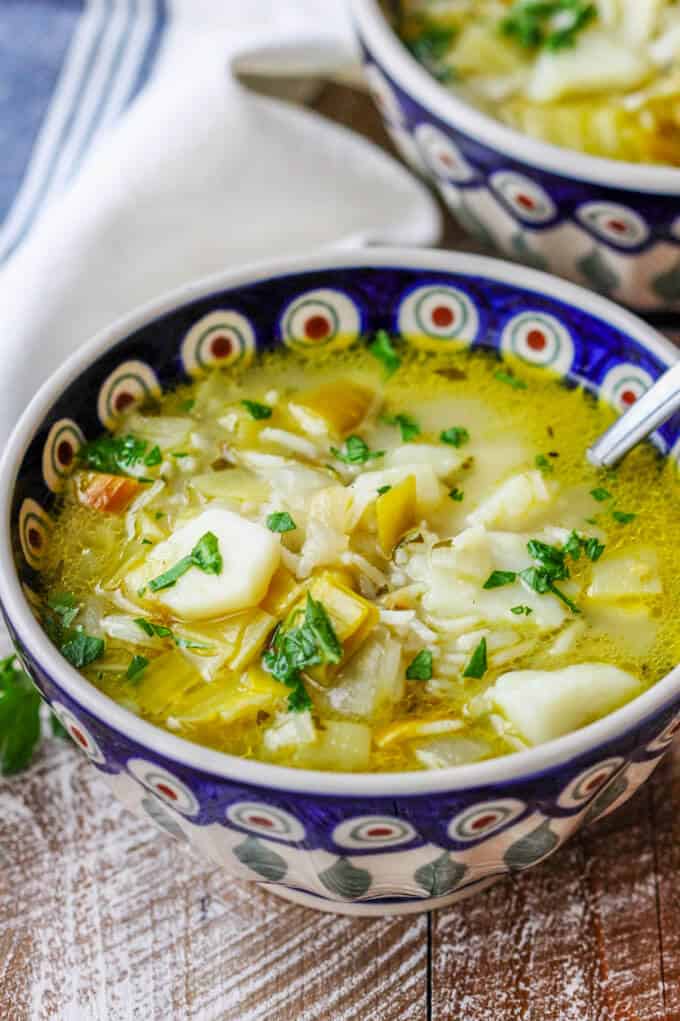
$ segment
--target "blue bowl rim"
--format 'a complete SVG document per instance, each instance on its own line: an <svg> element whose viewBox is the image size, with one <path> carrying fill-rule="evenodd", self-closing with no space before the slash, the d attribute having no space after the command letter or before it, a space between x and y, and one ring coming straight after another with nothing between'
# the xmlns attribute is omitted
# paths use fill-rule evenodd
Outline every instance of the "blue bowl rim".
<svg viewBox="0 0 680 1021"><path fill-rule="evenodd" d="M520 162L569 178L619 190L674 196L680 194L680 168L627 162L593 156L538 140L511 128L474 107L438 82L409 52L390 27L377 0L349 0L351 13L360 38L364 39L383 67L405 93L424 104L444 122L490 148Z"/></svg>
<svg viewBox="0 0 680 1021"><path fill-rule="evenodd" d="M21 642L70 698L107 726L168 759L213 776L244 782L257 787L323 795L392 797L456 791L525 779L563 765L635 729L645 719L680 701L680 665L632 702L604 718L563 737L531 749L481 763L438 770L391 773L331 773L285 767L242 758L202 747L146 722L99 691L62 658L35 619L20 584L14 560L10 522L13 491L22 459L40 423L68 384L117 343L147 324L187 303L221 292L294 274L335 269L384 268L447 272L490 279L547 295L581 309L631 336L669 366L680 360L680 352L645 322L607 299L545 273L491 258L461 253L423 249L374 248L350 252L328 252L249 265L241 269L214 275L161 296L106 328L79 349L41 386L12 432L0 465L0 478L10 483L0 487L0 600Z"/></svg>

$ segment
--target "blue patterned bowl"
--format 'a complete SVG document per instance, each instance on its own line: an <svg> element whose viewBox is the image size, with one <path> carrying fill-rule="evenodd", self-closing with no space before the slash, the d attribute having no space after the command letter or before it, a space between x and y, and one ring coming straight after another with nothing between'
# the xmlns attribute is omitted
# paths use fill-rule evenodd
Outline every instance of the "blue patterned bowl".
<svg viewBox="0 0 680 1021"><path fill-rule="evenodd" d="M164 299L110 329L74 355L40 391L18 424L1 464L0 601L24 665L73 739L125 803L179 840L188 842L238 876L264 883L288 898L325 910L357 914L409 913L449 903L484 887L503 874L525 869L544 859L582 825L610 811L629 798L656 766L680 723L680 668L632 703L607 718L544 746L490 762L433 772L342 775L296 770L243 760L194 745L137 718L86 682L56 651L34 619L36 572L50 537L50 511L83 437L94 437L124 407L213 366L248 361L257 348L285 344L313 358L320 345L343 343L382 326L431 347L476 345L513 352L531 363L583 382L623 408L678 358L677 352L645 324L605 300L542 274L491 260L440 252L373 250L362 254L326 255L262 267L205 282ZM655 440L670 457L680 458L680 420L665 425ZM325 317L329 329L322 340L307 325ZM451 318L433 314L442 306L451 312L455 326L436 325Z"/></svg>
<svg viewBox="0 0 680 1021"><path fill-rule="evenodd" d="M352 9L364 59L367 81L396 148L411 167L433 180L443 201L467 232L514 259L577 281L639 310L668 311L680 307L680 168L633 164L594 157L538 141L501 124L459 98L435 80L410 54L390 28L377 0L352 0Z"/></svg>

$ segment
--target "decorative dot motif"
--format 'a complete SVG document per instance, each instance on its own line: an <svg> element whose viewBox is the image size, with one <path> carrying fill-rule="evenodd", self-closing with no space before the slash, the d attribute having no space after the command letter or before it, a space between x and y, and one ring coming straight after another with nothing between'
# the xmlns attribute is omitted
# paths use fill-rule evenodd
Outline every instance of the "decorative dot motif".
<svg viewBox="0 0 680 1021"><path fill-rule="evenodd" d="M78 452L85 441L83 434L76 422L70 419L61 419L53 424L48 434L43 451L42 463L43 477L48 488L53 492L59 492L68 477L74 469Z"/></svg>
<svg viewBox="0 0 680 1021"><path fill-rule="evenodd" d="M64 705L58 702L53 702L50 707L75 744L84 752L93 763L100 765L105 763L105 758L99 746L86 726Z"/></svg>
<svg viewBox="0 0 680 1021"><path fill-rule="evenodd" d="M286 842L298 842L305 839L305 827L292 815L283 809L261 802L236 802L229 806L226 813L228 820L245 830L260 836L270 836Z"/></svg>
<svg viewBox="0 0 680 1021"><path fill-rule="evenodd" d="M127 769L142 785L166 804L186 816L195 816L199 810L198 802L192 791L172 773L158 765L140 758L134 758L127 761Z"/></svg>
<svg viewBox="0 0 680 1021"><path fill-rule="evenodd" d="M558 806L567 809L578 808L590 801L599 794L624 763L624 759L620 757L614 757L591 766L577 775L567 786L558 799Z"/></svg>
<svg viewBox="0 0 680 1021"><path fill-rule="evenodd" d="M246 367L253 359L256 349L256 337L254 329L249 320L240 313L233 310L219 310L202 317L187 333L181 345L181 357L185 371L189 376L197 377L214 368L232 366Z"/></svg>
<svg viewBox="0 0 680 1021"><path fill-rule="evenodd" d="M514 799L504 799L479 804L460 813L452 819L448 826L448 834L453 840L461 842L470 842L480 840L508 826L526 811L526 806L524 802Z"/></svg>
<svg viewBox="0 0 680 1021"><path fill-rule="evenodd" d="M572 367L575 355L573 342L567 329L557 318L543 313L528 311L515 316L506 324L501 337L501 350L505 353L513 355L527 364L542 368L547 368L560 375L566 375Z"/></svg>
<svg viewBox="0 0 680 1021"><path fill-rule="evenodd" d="M364 75L374 101L381 115L389 122L394 125L402 125L405 119L401 105L393 89L380 69L374 64L367 64L364 68Z"/></svg>
<svg viewBox="0 0 680 1021"><path fill-rule="evenodd" d="M460 184L472 180L475 176L475 171L462 154L457 146L448 135L434 125L427 123L420 123L415 130L415 138L426 166L438 177Z"/></svg>
<svg viewBox="0 0 680 1021"><path fill-rule="evenodd" d="M677 735L680 734L680 714L665 727L661 733L646 746L646 751L652 753L657 752L663 752L672 742Z"/></svg>
<svg viewBox="0 0 680 1021"><path fill-rule="evenodd" d="M299 351L308 352L318 349L335 350L350 346L358 337L361 331L362 319L360 311L355 302L342 292L329 289L319 289L304 293L288 305L280 318L280 334L285 345Z"/></svg>
<svg viewBox="0 0 680 1021"><path fill-rule="evenodd" d="M649 228L640 215L627 207L615 203L599 202L589 202L579 207L575 214L579 221L601 239L620 248L634 248L646 242L649 236Z"/></svg>
<svg viewBox="0 0 680 1021"><path fill-rule="evenodd" d="M399 845L412 841L417 835L413 827L409 823L395 817L383 816L361 816L343 822L336 826L333 832L333 840L340 847L351 849L385 848Z"/></svg>
<svg viewBox="0 0 680 1021"><path fill-rule="evenodd" d="M649 389L653 381L649 373L637 366L630 364L619 364L608 371L600 386L600 396L621 413L625 412L641 396Z"/></svg>
<svg viewBox="0 0 680 1021"><path fill-rule="evenodd" d="M517 218L528 224L541 225L553 220L557 213L556 206L546 191L532 179L511 171L498 171L491 176L490 181L491 188Z"/></svg>
<svg viewBox="0 0 680 1021"><path fill-rule="evenodd" d="M29 566L37 569L41 566L42 560L46 551L52 524L51 520L46 512L35 500L28 498L22 502L19 514L19 539L24 556Z"/></svg>
<svg viewBox="0 0 680 1021"><path fill-rule="evenodd" d="M156 374L148 364L132 359L121 364L109 375L100 388L97 405L98 416L103 426L110 429L115 427L116 422L121 415L150 398L160 398L161 390Z"/></svg>
<svg viewBox="0 0 680 1021"><path fill-rule="evenodd" d="M419 287L407 294L399 307L396 327L405 340L420 348L438 350L447 345L467 346L474 342L479 332L479 319L476 307L470 297L462 290L441 284L432 284Z"/></svg>

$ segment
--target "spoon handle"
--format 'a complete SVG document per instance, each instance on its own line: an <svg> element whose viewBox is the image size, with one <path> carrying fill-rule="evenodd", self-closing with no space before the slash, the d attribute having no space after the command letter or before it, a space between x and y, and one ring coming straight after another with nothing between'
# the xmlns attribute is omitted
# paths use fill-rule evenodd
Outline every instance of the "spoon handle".
<svg viewBox="0 0 680 1021"><path fill-rule="evenodd" d="M587 453L590 463L597 467L612 467L637 444L661 425L680 409L680 361L660 377L654 385L606 432L593 445Z"/></svg>

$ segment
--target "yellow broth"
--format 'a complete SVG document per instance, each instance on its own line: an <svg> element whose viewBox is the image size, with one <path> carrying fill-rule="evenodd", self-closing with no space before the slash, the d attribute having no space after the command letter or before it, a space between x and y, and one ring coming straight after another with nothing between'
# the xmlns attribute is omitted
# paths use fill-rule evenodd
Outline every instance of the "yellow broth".
<svg viewBox="0 0 680 1021"><path fill-rule="evenodd" d="M680 660L678 505L677 467L646 444L638 448L613 472L597 472L586 462L585 448L613 421L613 410L591 396L520 364L513 368L482 352L447 355L413 351L392 376L363 348L302 360L290 353L269 353L241 374L219 373L165 395L159 405L122 417L115 435L144 437L146 453L161 448L159 465L134 464L128 471L143 478L134 501L118 514L87 506L87 486L96 472L77 471L66 488L43 571L43 593L57 608L65 591L79 614L67 624L104 639L106 651L82 671L103 693L157 725L206 746L242 756L309 768L382 771L428 768L508 754L556 735L554 721L522 724L532 687L496 701L498 677L545 670L565 694L566 717L579 727L653 685ZM215 578L194 565L170 588L151 593L149 558L182 527L213 507L256 525L257 556L272 536L284 558L255 608L189 620L158 600L184 590L199 603ZM284 633L301 624L310 585L339 636L358 606L364 629L341 641L341 660L309 665L299 674L311 708L289 711L291 687L274 678L264 660L277 624ZM497 543L526 568L543 565L527 552L531 538L557 549L571 576L555 583L573 606L516 578L494 589L483 589L484 578L500 566L489 544ZM572 690L561 670L581 664L602 664L631 678L600 702L598 677ZM391 491L362 493L356 479L385 470L402 496L400 522L377 507ZM540 494L522 510L511 490L494 514L488 500L517 478ZM360 419L341 435L335 424L347 414L348 395L356 386L369 400ZM360 437L374 456L361 465L342 462L349 435ZM431 670L420 668L421 678L406 679L407 669L421 652L432 653ZM219 596L230 588L230 542L219 540L224 566ZM292 414L323 386L321 414ZM273 533L266 520L285 511L296 527ZM272 408L270 417L254 419L243 400ZM487 669L468 669L484 638ZM495 606L510 590L518 593L511 613ZM589 538L605 545L596 560L584 552ZM469 539L471 563L461 568L456 556ZM560 554L575 531L579 556ZM347 619L332 606L356 597ZM388 528L397 528L387 552L378 541ZM475 540L485 565L476 579ZM486 525L471 524L467 517L486 513ZM438 470L413 466L420 454ZM450 592L464 594L446 610ZM453 428L457 446L441 437ZM291 597L273 591L280 582ZM420 484L430 486L423 504Z"/></svg>

